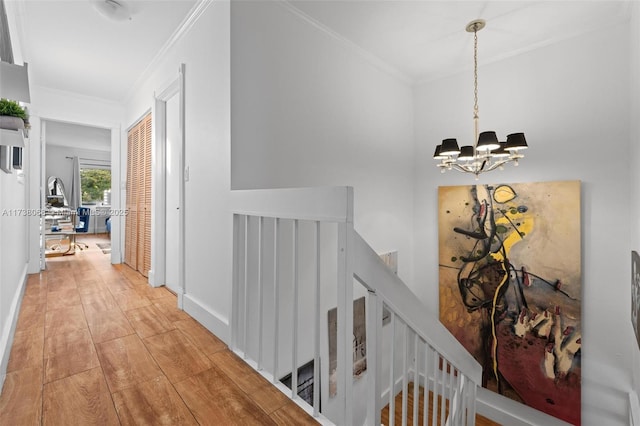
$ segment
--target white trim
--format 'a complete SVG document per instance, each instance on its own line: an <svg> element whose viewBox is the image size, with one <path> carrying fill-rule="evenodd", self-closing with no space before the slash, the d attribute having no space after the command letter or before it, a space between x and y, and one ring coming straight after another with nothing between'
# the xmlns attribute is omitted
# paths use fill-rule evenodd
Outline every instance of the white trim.
<svg viewBox="0 0 640 426"><path fill-rule="evenodd" d="M119 211L123 210L122 196L124 192L121 183L121 179L122 167L125 163L121 161L121 153L122 149L121 136L121 126L116 126L111 128L111 187L111 207L113 211ZM110 239L112 249L111 252L111 264L122 264L122 256L124 241L123 235L124 227L124 218L126 217L119 214L115 215L111 214Z"/></svg>
<svg viewBox="0 0 640 426"><path fill-rule="evenodd" d="M148 274L148 282L153 287L158 287L164 285L166 280L165 256L166 236L166 184L165 180L166 154L166 100L173 95L163 90L160 96L155 96L154 105L152 111L153 122L152 143L152 177L151 222L151 269Z"/></svg>
<svg viewBox="0 0 640 426"><path fill-rule="evenodd" d="M294 219L314 221L322 221L344 223L353 223L353 187L339 187L291 188L252 190L231 190L230 195L230 202L231 210L237 214L253 216L274 217L285 219Z"/></svg>
<svg viewBox="0 0 640 426"><path fill-rule="evenodd" d="M528 426L532 425L549 426L570 426L570 424L547 414L481 387L477 388L477 413L501 424L517 426Z"/></svg>
<svg viewBox="0 0 640 426"><path fill-rule="evenodd" d="M192 8L185 18L180 24L167 41L159 50L129 90L122 102L126 105L138 90L142 84L148 80L150 75L157 70L159 63L164 59L167 52L182 38L187 34L210 5L215 2L212 0L199 0L197 4Z"/></svg>
<svg viewBox="0 0 640 426"><path fill-rule="evenodd" d="M150 108L146 110L125 129L125 133L128 135L129 132L145 118L148 114L153 112L153 108ZM154 117L152 113L152 118Z"/></svg>
<svg viewBox="0 0 640 426"><path fill-rule="evenodd" d="M154 131L152 135L152 156L153 160L152 177L152 232L151 269L149 273L149 282L152 286L156 287L166 284L166 189L166 102L177 94L179 98L179 131L180 139L179 172L184 178L185 133L185 64L180 64L177 78L155 92L152 114L154 121ZM178 282L179 306L182 302L180 295L185 292L185 273L184 269L185 255L185 179L181 178L179 187L178 262Z"/></svg>
<svg viewBox="0 0 640 426"><path fill-rule="evenodd" d="M185 193L185 183L188 179L188 173L185 162L186 148L185 117L185 64L181 63L179 69L179 124L180 144L179 167L180 175L179 194L178 257L179 272L178 279L178 286L182 293L186 293L186 276L185 267L186 257L185 252L186 242L185 237L186 231L185 208L186 210ZM180 306L182 309L182 300L180 300Z"/></svg>
<svg viewBox="0 0 640 426"><path fill-rule="evenodd" d="M183 310L196 320L227 345L230 345L230 341L231 337L229 319L214 311L196 298L189 294L183 294Z"/></svg>
<svg viewBox="0 0 640 426"><path fill-rule="evenodd" d="M26 285L28 264L25 263L21 276L21 282L11 304L9 315L0 336L0 391L2 388L4 383L14 337L23 296Z"/></svg>
<svg viewBox="0 0 640 426"><path fill-rule="evenodd" d="M629 422L630 426L640 426L640 401L636 392L632 390L629 394Z"/></svg>

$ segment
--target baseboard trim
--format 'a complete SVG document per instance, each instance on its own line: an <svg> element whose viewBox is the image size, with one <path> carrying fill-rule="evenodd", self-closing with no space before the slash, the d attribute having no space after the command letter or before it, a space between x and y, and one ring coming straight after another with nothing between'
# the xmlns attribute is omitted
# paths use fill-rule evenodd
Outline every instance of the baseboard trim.
<svg viewBox="0 0 640 426"><path fill-rule="evenodd" d="M631 391L629 394L629 422L630 426L640 426L640 399L635 391Z"/></svg>
<svg viewBox="0 0 640 426"><path fill-rule="evenodd" d="M185 294L182 296L183 310L189 314L217 337L228 345L230 344L230 327L228 319L217 313L189 294Z"/></svg>
<svg viewBox="0 0 640 426"><path fill-rule="evenodd" d="M26 285L27 277L28 263L26 263L21 274L20 283L17 291L13 298L8 319L2 331L2 335L0 337L0 390L3 388L11 350L15 333L21 303Z"/></svg>
<svg viewBox="0 0 640 426"><path fill-rule="evenodd" d="M111 259L111 263L114 264L121 264L122 262L122 255L120 250L114 249L112 246Z"/></svg>
<svg viewBox="0 0 640 426"><path fill-rule="evenodd" d="M511 426L529 426L533 425L548 426L571 426L570 424L520 403L484 388L478 387L476 403L477 405L477 413L501 424L507 424Z"/></svg>

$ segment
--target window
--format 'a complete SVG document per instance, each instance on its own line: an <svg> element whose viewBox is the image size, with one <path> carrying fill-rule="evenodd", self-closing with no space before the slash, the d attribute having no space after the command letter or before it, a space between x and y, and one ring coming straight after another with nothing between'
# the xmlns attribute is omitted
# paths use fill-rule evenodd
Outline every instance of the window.
<svg viewBox="0 0 640 426"><path fill-rule="evenodd" d="M80 171L80 175L82 198L82 204L94 204L101 203L104 198L104 191L111 189L111 172L107 169L82 168Z"/></svg>

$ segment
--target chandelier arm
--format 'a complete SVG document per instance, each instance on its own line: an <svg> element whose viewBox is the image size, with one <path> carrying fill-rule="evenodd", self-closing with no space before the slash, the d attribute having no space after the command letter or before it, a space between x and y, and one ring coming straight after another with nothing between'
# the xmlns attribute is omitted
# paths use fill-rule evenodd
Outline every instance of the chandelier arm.
<svg viewBox="0 0 640 426"><path fill-rule="evenodd" d="M499 167L511 162L515 161L519 158L506 158L508 159L500 160L495 163L489 168L485 171L490 171L494 170Z"/></svg>

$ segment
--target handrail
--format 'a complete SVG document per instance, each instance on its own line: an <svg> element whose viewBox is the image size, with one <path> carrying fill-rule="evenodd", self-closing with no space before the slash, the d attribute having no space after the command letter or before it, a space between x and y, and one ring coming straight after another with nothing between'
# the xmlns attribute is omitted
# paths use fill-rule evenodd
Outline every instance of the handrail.
<svg viewBox="0 0 640 426"><path fill-rule="evenodd" d="M232 349L323 424L335 423L349 425L362 422L378 425L386 393L391 409L401 384L403 424L408 418L408 382L414 381L414 423L418 417L418 387L424 385L425 425L428 406L434 409L431 425L475 425L476 390L482 380L482 367L384 263L353 227L353 189L349 187L303 188L231 191L230 203L234 218L233 297L231 327ZM335 383L339 398L320 401L320 388L326 393L331 384L321 382L320 363L324 364L324 375L328 370L328 363L320 354L320 323L330 305L321 305L322 291L333 294L337 315ZM353 361L354 285L357 281L369 292L366 301L367 392L355 391L351 371ZM298 353L304 343L313 345L314 374L313 401L307 404L299 398L297 388L299 363ZM383 330L383 311L389 310L391 317L391 338ZM283 367L291 371L291 385L288 391L280 382ZM325 228L333 229L333 245L322 239ZM322 288L321 275L331 270L331 276L324 286L331 284L335 288ZM403 343L399 347L399 357L394 361L397 328ZM329 256L337 262L326 271L324 263ZM362 412L354 413L354 406L362 406L364 400L366 421ZM300 297L312 291L313 301ZM387 350L391 362L381 363ZM300 237L306 221L314 226L305 225L305 237ZM314 277L300 277L303 270ZM302 318L314 318L305 323ZM278 319L284 314L284 323ZM403 364L398 372L397 363Z"/></svg>
<svg viewBox="0 0 640 426"><path fill-rule="evenodd" d="M250 216L275 217L283 219L291 219L343 223L353 223L353 187L338 187L292 188L253 190L237 190L231 191L231 204L233 213Z"/></svg>
<svg viewBox="0 0 640 426"><path fill-rule="evenodd" d="M384 302L406 323L443 356L454 363L460 371L476 383L480 383L482 372L480 364L472 357L464 347L425 307L415 296L402 280L389 269L360 235L356 233L354 252L355 256L354 274L360 283L383 298Z"/></svg>

